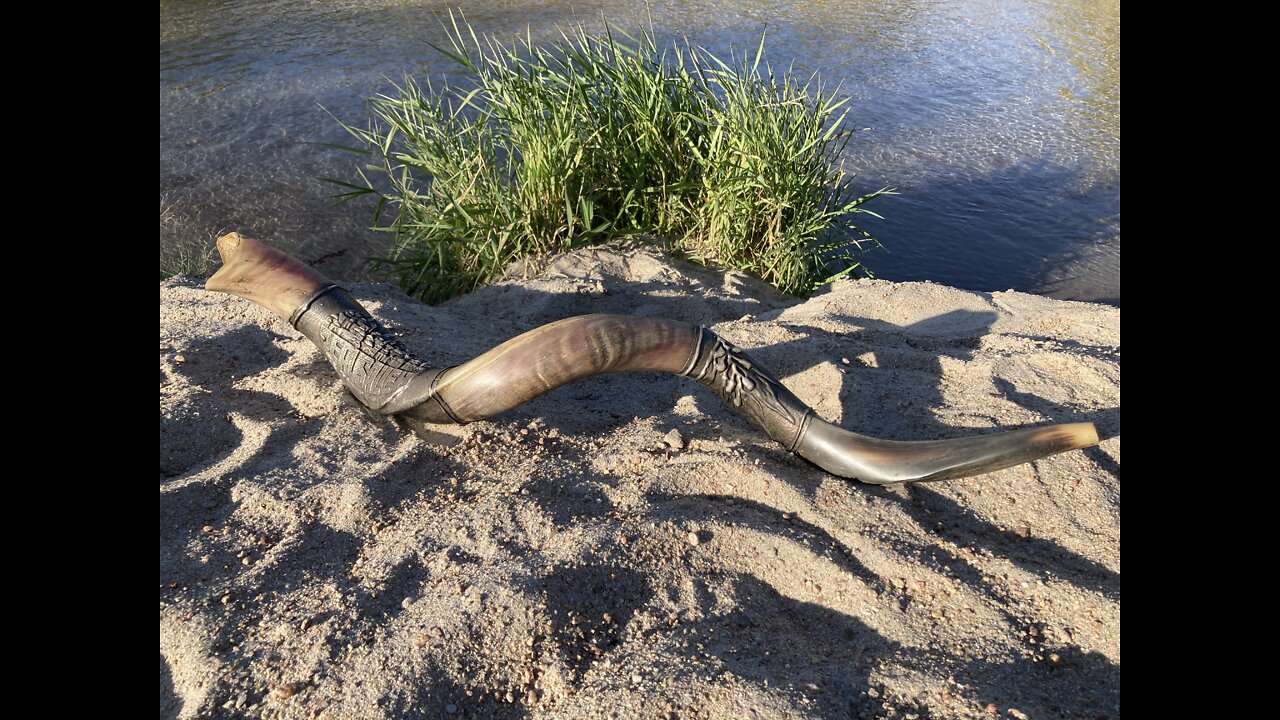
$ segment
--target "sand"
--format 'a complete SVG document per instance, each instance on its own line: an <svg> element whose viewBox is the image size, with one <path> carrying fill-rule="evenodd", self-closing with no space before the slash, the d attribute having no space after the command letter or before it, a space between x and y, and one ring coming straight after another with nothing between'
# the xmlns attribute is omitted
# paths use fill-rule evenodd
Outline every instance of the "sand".
<svg viewBox="0 0 1280 720"><path fill-rule="evenodd" d="M748 351L824 417L867 434L897 439L959 437L1030 424L1092 420L1105 440L1098 446L976 478L919 486L873 487L833 477L773 444L702 386L673 376L622 373L576 383L493 420L447 430L430 442L362 409L311 343L263 309L179 278L160 285L160 717L443 718L1119 717L1120 704L1120 310L1009 292L985 294L920 283L842 280L805 302L781 296L744 275L709 271L642 251L608 248L571 254L438 308L419 304L388 285L351 285L357 298L428 362L454 365L543 322L594 311L660 316L705 324Z"/></svg>

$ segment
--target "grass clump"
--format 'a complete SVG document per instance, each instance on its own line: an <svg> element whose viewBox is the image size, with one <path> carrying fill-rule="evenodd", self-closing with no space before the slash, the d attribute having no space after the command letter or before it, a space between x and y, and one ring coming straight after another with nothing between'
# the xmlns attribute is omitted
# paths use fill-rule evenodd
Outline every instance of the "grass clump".
<svg viewBox="0 0 1280 720"><path fill-rule="evenodd" d="M177 276L189 276L195 278L206 278L213 274L216 264L214 258L215 243L213 235L194 243L181 232L189 223L190 219L179 214L174 203L168 200L164 194L160 196L160 246L159 277L161 281Z"/></svg>
<svg viewBox="0 0 1280 720"><path fill-rule="evenodd" d="M335 180L351 196L377 194L376 224L390 207L395 215L384 228L395 234L390 256L374 260L376 266L391 270L406 291L434 304L496 278L509 263L525 256L563 251L621 236L651 236L698 262L723 264L753 274L790 293L803 294L834 278L863 269L854 254L875 239L851 221L867 201L890 190L855 194L838 158L853 132L843 127L845 104L819 82L776 73L763 58L763 38L753 57L733 55L727 62L688 44L660 49L650 31L635 39L608 29L596 36L579 26L546 47L526 38L509 48L452 19L448 48L436 48L465 68L467 81L440 87L408 79L392 93L372 98L367 128L346 127L359 141L357 150L374 156L356 184Z"/></svg>

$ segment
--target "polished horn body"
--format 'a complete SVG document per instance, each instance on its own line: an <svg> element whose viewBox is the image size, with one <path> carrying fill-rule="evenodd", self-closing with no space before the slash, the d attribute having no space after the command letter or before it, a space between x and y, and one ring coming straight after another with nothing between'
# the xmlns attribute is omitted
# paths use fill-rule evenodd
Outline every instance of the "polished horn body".
<svg viewBox="0 0 1280 720"><path fill-rule="evenodd" d="M432 368L416 358L345 291L288 254L232 232L217 241L224 266L207 281L206 289L245 297L272 310L319 346L354 396L373 411L429 423L468 423L502 413L568 383L605 372L658 371L685 376L708 386L780 445L833 474L875 484L936 481L986 473L1099 442L1091 422L1023 429L961 439L901 442L866 437L822 420L772 375L735 346L704 327L664 319L611 315L586 315L557 321L517 336L470 361L451 368Z"/></svg>

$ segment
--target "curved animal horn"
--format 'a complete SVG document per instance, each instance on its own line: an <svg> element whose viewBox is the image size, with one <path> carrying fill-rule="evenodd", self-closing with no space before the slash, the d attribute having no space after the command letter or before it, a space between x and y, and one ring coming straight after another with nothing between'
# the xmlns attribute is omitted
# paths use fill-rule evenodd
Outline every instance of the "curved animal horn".
<svg viewBox="0 0 1280 720"><path fill-rule="evenodd" d="M574 380L616 371L662 371L689 377L715 390L728 403L783 446L835 475L875 484L945 480L989 472L1066 451L1098 444L1097 431L1091 423L1062 424L951 440L896 442L863 436L823 421L766 370L734 346L707 329L663 319L608 315L587 315L560 320L515 337L471 361L452 368L432 368L413 356L344 290L281 251L234 233L217 240L224 265L206 284L207 289L235 294L270 308L320 347L354 396L373 411L434 423L468 423L504 412Z"/></svg>

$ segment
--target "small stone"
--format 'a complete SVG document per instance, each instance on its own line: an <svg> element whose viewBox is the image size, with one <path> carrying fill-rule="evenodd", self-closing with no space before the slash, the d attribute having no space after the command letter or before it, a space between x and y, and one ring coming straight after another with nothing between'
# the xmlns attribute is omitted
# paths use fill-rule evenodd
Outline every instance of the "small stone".
<svg viewBox="0 0 1280 720"><path fill-rule="evenodd" d="M211 525L204 525L201 529L202 532L207 534L213 532L215 528Z"/></svg>
<svg viewBox="0 0 1280 720"><path fill-rule="evenodd" d="M846 357L842 357L841 359L841 363L845 365L850 365L850 359Z"/></svg>
<svg viewBox="0 0 1280 720"><path fill-rule="evenodd" d="M639 684L642 680L642 676L637 673L632 674L630 679L633 684Z"/></svg>
<svg viewBox="0 0 1280 720"><path fill-rule="evenodd" d="M995 715L998 711L998 707L994 704L987 704L984 709L986 713Z"/></svg>
<svg viewBox="0 0 1280 720"><path fill-rule="evenodd" d="M231 601L231 596L228 594L222 596L220 600L223 605L228 605Z"/></svg>
<svg viewBox="0 0 1280 720"><path fill-rule="evenodd" d="M696 531L690 531L687 536L687 542L692 546L698 546L700 543L700 539Z"/></svg>
<svg viewBox="0 0 1280 720"><path fill-rule="evenodd" d="M248 700L248 696L246 692L241 692L237 697L235 701L235 707L238 709L242 708L246 705Z"/></svg>
<svg viewBox="0 0 1280 720"><path fill-rule="evenodd" d="M1015 720L1030 720L1028 715L1015 708L1009 708L1007 712L1009 716L1015 718Z"/></svg>
<svg viewBox="0 0 1280 720"><path fill-rule="evenodd" d="M405 609L409 609L413 603L413 599L410 597L405 597L402 601L401 606Z"/></svg>
<svg viewBox="0 0 1280 720"><path fill-rule="evenodd" d="M181 364L187 361L184 355L178 354L173 357L175 363Z"/></svg>
<svg viewBox="0 0 1280 720"><path fill-rule="evenodd" d="M1048 660L1050 665L1057 666L1061 661L1061 656L1057 653L1049 653Z"/></svg>
<svg viewBox="0 0 1280 720"><path fill-rule="evenodd" d="M242 560L242 564L247 566L251 564L252 560L249 556L245 556Z"/></svg>
<svg viewBox="0 0 1280 720"><path fill-rule="evenodd" d="M445 705L444 709L447 714L455 714L459 708L454 704L450 703Z"/></svg>
<svg viewBox="0 0 1280 720"><path fill-rule="evenodd" d="M674 450L682 450L685 446L685 441L678 429L672 429L663 437L662 441L665 445Z"/></svg>
<svg viewBox="0 0 1280 720"><path fill-rule="evenodd" d="M306 683L302 682L293 682L276 687L273 691L273 695L281 699L286 699L293 696L305 689Z"/></svg>

